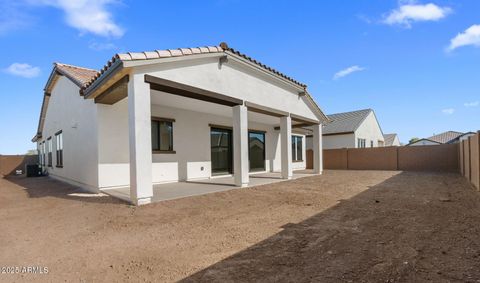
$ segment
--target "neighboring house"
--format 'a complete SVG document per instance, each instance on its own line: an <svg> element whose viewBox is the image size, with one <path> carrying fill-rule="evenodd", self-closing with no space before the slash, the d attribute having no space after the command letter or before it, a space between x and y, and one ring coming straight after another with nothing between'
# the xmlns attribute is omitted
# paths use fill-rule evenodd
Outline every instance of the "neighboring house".
<svg viewBox="0 0 480 283"><path fill-rule="evenodd" d="M384 146L384 137L381 128L374 112L372 109L365 109L356 111L326 115L331 120L323 128L323 149L349 148L379 147ZM307 149L309 149L311 142L307 139Z"/></svg>
<svg viewBox="0 0 480 283"><path fill-rule="evenodd" d="M401 146L401 144L397 134L393 133L391 134L384 134L384 146Z"/></svg>
<svg viewBox="0 0 480 283"><path fill-rule="evenodd" d="M293 170L305 168L305 128L313 132L314 154L314 173L322 173L322 124L328 120L306 89L305 85L232 49L222 42L220 46L163 50L148 52L117 54L99 71L65 64L55 63L45 88L38 129L33 141L37 143L43 168L52 177L95 191L120 187L130 187L130 199L136 204L150 203L153 193L152 184L207 178L217 175L233 174L236 186L246 186L249 182L249 171L280 172L283 179L291 179Z"/></svg>
<svg viewBox="0 0 480 283"><path fill-rule="evenodd" d="M448 144L457 143L463 138L476 134L473 132L469 132L465 133L453 131L448 131L427 138L423 138L411 143L410 143L405 146L412 146L433 145Z"/></svg>

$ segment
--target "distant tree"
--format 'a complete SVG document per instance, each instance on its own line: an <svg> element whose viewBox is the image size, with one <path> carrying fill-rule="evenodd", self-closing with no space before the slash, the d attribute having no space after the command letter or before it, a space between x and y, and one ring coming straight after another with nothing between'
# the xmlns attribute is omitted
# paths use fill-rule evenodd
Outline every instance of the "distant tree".
<svg viewBox="0 0 480 283"><path fill-rule="evenodd" d="M26 154L27 155L37 155L37 150L33 149L29 150L28 150Z"/></svg>
<svg viewBox="0 0 480 283"><path fill-rule="evenodd" d="M409 142L410 143L417 142L415 141L421 140L417 137L414 137L410 139Z"/></svg>

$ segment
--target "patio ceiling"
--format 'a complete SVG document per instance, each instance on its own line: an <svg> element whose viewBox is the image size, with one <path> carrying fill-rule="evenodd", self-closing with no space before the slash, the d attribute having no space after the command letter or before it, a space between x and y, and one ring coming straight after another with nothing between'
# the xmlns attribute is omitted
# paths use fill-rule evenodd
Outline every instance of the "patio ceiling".
<svg viewBox="0 0 480 283"><path fill-rule="evenodd" d="M154 105L164 106L186 110L210 114L225 117L232 117L232 108L228 106L221 105L214 103L198 100L186 97L178 96L163 92L154 90L151 90L151 103ZM252 122L256 122L271 125L278 125L280 121L278 117L273 116L249 111L248 116L248 120Z"/></svg>

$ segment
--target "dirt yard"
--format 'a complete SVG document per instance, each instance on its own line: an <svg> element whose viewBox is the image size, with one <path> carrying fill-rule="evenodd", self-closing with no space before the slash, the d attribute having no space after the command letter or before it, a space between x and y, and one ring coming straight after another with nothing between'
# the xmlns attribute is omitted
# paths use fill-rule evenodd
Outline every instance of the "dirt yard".
<svg viewBox="0 0 480 283"><path fill-rule="evenodd" d="M328 282L419 282L423 281L444 282L480 282L480 196L460 175L450 174L386 172L379 171L328 171L323 175L253 188L242 189L164 202L136 208L111 198L85 194L70 186L44 178L22 178L0 179L0 267L17 266L40 266L48 268L48 274L0 274L0 281L11 282L38 280L52 282L67 281L82 282L157 281L211 282L253 281Z"/></svg>

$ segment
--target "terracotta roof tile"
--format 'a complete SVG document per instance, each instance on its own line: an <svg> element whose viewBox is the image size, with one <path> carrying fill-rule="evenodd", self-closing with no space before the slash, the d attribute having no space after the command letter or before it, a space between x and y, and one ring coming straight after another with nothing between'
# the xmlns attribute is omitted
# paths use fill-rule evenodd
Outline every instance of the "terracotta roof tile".
<svg viewBox="0 0 480 283"><path fill-rule="evenodd" d="M128 53L130 56L132 61L133 60L143 60L147 59L144 53L136 52L130 52Z"/></svg>
<svg viewBox="0 0 480 283"><path fill-rule="evenodd" d="M183 54L181 50L177 49L171 49L169 50L172 56L182 56Z"/></svg>
<svg viewBox="0 0 480 283"><path fill-rule="evenodd" d="M146 51L148 52L144 52L146 59L157 59L159 58L159 54L157 52L153 51Z"/></svg>
<svg viewBox="0 0 480 283"><path fill-rule="evenodd" d="M212 46L189 48L185 48L162 50L156 50L152 52L133 52L116 54L99 72L91 77L82 89L82 92L91 85L117 61L147 60L171 57L186 56L198 54L229 52L245 59L269 71L306 89L306 85L299 82L290 77L283 74L272 68L265 65L260 62L249 57L230 47L225 43L221 43L220 46Z"/></svg>
<svg viewBox="0 0 480 283"><path fill-rule="evenodd" d="M74 81L81 88L85 86L94 76L98 74L98 71L92 69L84 68L66 64L60 63L55 63L55 67L58 72L68 77Z"/></svg>
<svg viewBox="0 0 480 283"><path fill-rule="evenodd" d="M200 48L190 48L192 52L192 54L200 54L201 52Z"/></svg>
<svg viewBox="0 0 480 283"><path fill-rule="evenodd" d="M171 57L171 53L167 50L157 50L156 52L158 53L161 58L167 57Z"/></svg>
<svg viewBox="0 0 480 283"><path fill-rule="evenodd" d="M191 55L192 53L191 49L189 48L182 48L180 49L183 55Z"/></svg>

